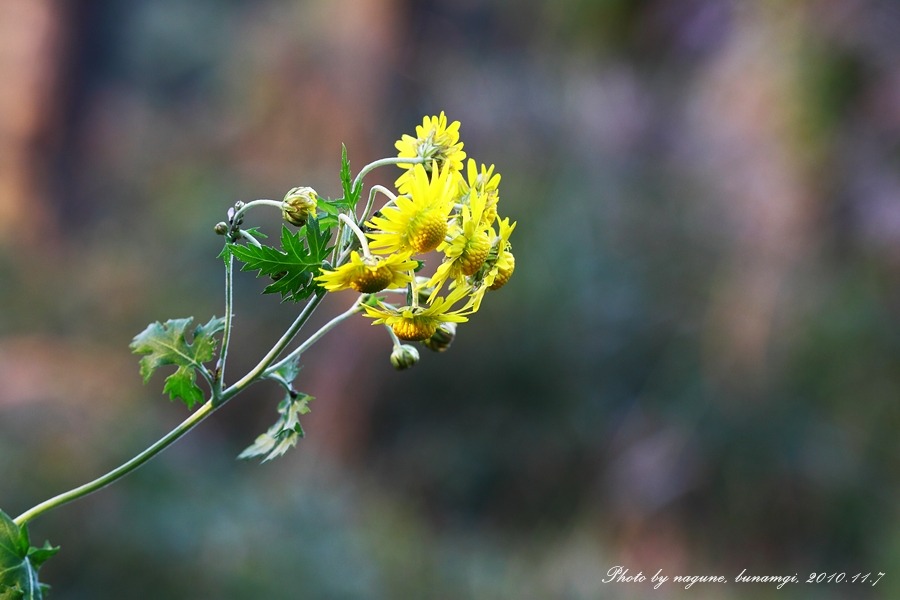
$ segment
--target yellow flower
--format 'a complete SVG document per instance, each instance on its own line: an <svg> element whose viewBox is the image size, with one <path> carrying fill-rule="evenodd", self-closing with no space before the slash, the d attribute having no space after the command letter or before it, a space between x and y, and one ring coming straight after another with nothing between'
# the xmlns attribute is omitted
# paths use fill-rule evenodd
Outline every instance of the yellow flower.
<svg viewBox="0 0 900 600"><path fill-rule="evenodd" d="M466 287L459 287L446 297L439 297L427 307L413 306L396 307L381 303L377 307L363 305L367 315L374 319L373 324L384 324L391 327L396 336L401 340L410 341L416 341L428 339L434 334L441 323L456 323L468 321L467 315L474 312L472 297L460 308L454 310L451 308L472 291Z"/></svg>
<svg viewBox="0 0 900 600"><path fill-rule="evenodd" d="M494 290L500 289L507 283L513 273L515 266L515 258L510 249L503 249L496 264L496 275L487 289Z"/></svg>
<svg viewBox="0 0 900 600"><path fill-rule="evenodd" d="M444 252L445 258L426 285L434 287L431 295L432 299L448 279L453 279L457 286L461 284L466 276L471 276L479 271L487 258L491 247L491 239L481 221L485 207L485 196L473 188L470 192L469 205L463 205L460 210L461 224L454 222L449 233L450 241L442 244L438 249Z"/></svg>
<svg viewBox="0 0 900 600"><path fill-rule="evenodd" d="M411 273L418 265L417 261L409 259L409 253L399 254L392 254L384 258L372 256L361 258L358 252L352 251L348 262L332 271L323 271L316 278L328 292L333 292L351 288L362 293L373 293L388 288L402 287L413 280Z"/></svg>
<svg viewBox="0 0 900 600"><path fill-rule="evenodd" d="M516 226L516 222L510 223L509 218L499 219L499 232L496 236L488 258L485 263L485 271L479 287L472 294L473 312L478 310L486 290L496 290L505 285L513 273L515 266L515 261L509 241L511 235Z"/></svg>
<svg viewBox="0 0 900 600"><path fill-rule="evenodd" d="M381 216L375 216L365 225L375 230L367 234L371 241L370 248L384 252L399 252L422 253L433 250L438 247L446 235L448 226L447 222L450 211L453 207L455 190L454 179L447 164L441 169L433 168L430 178L422 165L416 164L412 170L410 179L400 188L401 194L393 204L381 209Z"/></svg>
<svg viewBox="0 0 900 600"><path fill-rule="evenodd" d="M442 111L439 116L424 117L421 125L416 127L416 138L405 133L395 144L399 158L422 158L426 160L426 170L430 170L431 163L436 162L439 169L449 164L451 170L456 172L461 171L466 155L463 150L463 143L459 141L459 133L460 121L454 121L448 125L445 113ZM396 184L398 188L410 175L411 163L400 163L399 167L407 171L397 179Z"/></svg>
<svg viewBox="0 0 900 600"><path fill-rule="evenodd" d="M462 180L460 186L461 200L463 204L467 203L473 191L484 196L485 206L481 219L483 225L490 226L497 217L497 206L499 199L499 184L501 177L499 173L494 173L494 164L487 167L482 163L480 173L473 159L469 159L467 165L467 178Z"/></svg>

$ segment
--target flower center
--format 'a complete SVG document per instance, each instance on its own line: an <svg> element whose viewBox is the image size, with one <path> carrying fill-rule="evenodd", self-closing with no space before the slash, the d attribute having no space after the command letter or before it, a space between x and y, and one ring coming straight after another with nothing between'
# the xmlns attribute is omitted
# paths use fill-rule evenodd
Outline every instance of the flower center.
<svg viewBox="0 0 900 600"><path fill-rule="evenodd" d="M438 211L429 211L418 214L410 223L408 237L410 247L419 253L428 252L435 249L443 240L447 232L447 222Z"/></svg>
<svg viewBox="0 0 900 600"><path fill-rule="evenodd" d="M434 321L417 317L413 317L398 321L392 324L392 329L399 339L406 341L420 341L430 338L437 330L438 323Z"/></svg>
<svg viewBox="0 0 900 600"><path fill-rule="evenodd" d="M352 288L361 293L374 293L383 290L389 285L393 278L392 270L384 264L379 267L365 266L357 270L353 275L349 283Z"/></svg>

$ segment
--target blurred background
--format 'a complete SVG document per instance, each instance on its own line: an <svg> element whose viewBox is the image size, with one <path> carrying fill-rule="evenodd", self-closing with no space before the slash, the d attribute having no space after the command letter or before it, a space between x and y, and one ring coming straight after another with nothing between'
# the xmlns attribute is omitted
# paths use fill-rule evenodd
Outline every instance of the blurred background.
<svg viewBox="0 0 900 600"><path fill-rule="evenodd" d="M41 517L30 526L34 540L63 545L41 572L58 599L143 598L900 598L900 5L891 0L722 1L608 0L345 0L294 2L267 0L2 0L0 15L0 508L14 516L43 499L98 476L155 440L189 414L161 395L162 375L143 387L128 342L152 320L223 315L220 239L211 230L235 201L278 197L299 184L336 197L341 142L355 167L394 153L393 141L441 109L460 122L466 153L502 173L500 211L520 223L512 239L518 268L506 288L489 296L446 354L426 353L412 372L393 371L388 336L361 318L343 326L308 353L297 387L315 396L304 439L288 456L262 466L233 459L275 420L279 390L260 383L149 464L117 485ZM237 277L235 350L229 365L232 379L257 362L299 309L259 293L265 283L243 273ZM792 575L887 572L878 586L844 584L663 586L602 583L614 564L647 574ZM352 302L351 295L333 297L316 316L320 323ZM277 236L279 215L261 209L250 217ZM390 184L397 173L382 169L366 182Z"/></svg>

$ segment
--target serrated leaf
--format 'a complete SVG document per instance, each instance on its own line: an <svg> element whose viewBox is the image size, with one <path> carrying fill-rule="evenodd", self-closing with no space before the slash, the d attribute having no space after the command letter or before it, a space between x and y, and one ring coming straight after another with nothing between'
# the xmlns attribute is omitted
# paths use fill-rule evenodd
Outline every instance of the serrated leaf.
<svg viewBox="0 0 900 600"><path fill-rule="evenodd" d="M270 276L275 280L264 289L264 293L279 293L283 300L297 301L308 297L317 287L313 280L329 250L327 245L331 235L330 229L320 230L316 219L310 218L306 225L294 232L283 225L281 239L281 250L265 245L260 246L231 244L230 248L236 258L243 262L242 271L258 271L257 277Z"/></svg>
<svg viewBox="0 0 900 600"><path fill-rule="evenodd" d="M362 187L361 182L354 186L351 178L350 165L347 153L346 146L342 144L340 177L342 184L343 194L343 208L350 209L357 205L360 195Z"/></svg>
<svg viewBox="0 0 900 600"><path fill-rule="evenodd" d="M214 336L224 329L225 319L213 317L204 325L199 325L194 329L192 343L187 342L185 333L194 317L180 319L170 319L164 323L154 322L134 338L130 346L133 353L145 355L140 359L140 372L145 383L160 366L173 365L179 367L166 380L163 391L173 400L179 398L190 408L203 400L203 392L196 383L196 370L204 369L203 364L213 358L217 342Z"/></svg>
<svg viewBox="0 0 900 600"><path fill-rule="evenodd" d="M314 397L302 393L294 395L289 393L278 405L279 418L266 432L257 437L253 444L239 454L238 459L248 459L265 456L261 462L266 462L282 455L295 445L305 434L300 422L300 416L310 412L309 403Z"/></svg>
<svg viewBox="0 0 900 600"><path fill-rule="evenodd" d="M306 225L306 240L310 255L316 260L317 265L321 265L322 261L326 259L330 249L328 245L332 232L328 229L320 229L318 220L310 218Z"/></svg>
<svg viewBox="0 0 900 600"><path fill-rule="evenodd" d="M227 267L229 259L232 255L231 244L226 243L221 251L217 257L222 259Z"/></svg>
<svg viewBox="0 0 900 600"><path fill-rule="evenodd" d="M47 541L42 548L31 547L26 526L20 528L6 513L0 510L0 600L41 600L48 587L39 582L37 573L41 565L58 551L59 547L51 547Z"/></svg>

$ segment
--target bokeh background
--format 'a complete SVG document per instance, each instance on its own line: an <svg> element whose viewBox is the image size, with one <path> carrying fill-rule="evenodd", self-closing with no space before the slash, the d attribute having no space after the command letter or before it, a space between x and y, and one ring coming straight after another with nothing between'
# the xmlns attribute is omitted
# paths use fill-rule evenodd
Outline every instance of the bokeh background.
<svg viewBox="0 0 900 600"><path fill-rule="evenodd" d="M59 599L144 598L900 598L900 5L891 0L728 1L724 0L466 0L444 1L2 0L0 15L0 507L11 515L116 466L188 415L161 395L162 376L143 387L127 343L152 320L222 314L221 240L211 229L234 201L277 197L298 184L335 197L341 141L356 167L394 152L393 141L439 110L459 120L467 154L501 172L501 212L519 223L513 239L518 269L507 287L491 295L445 355L429 354L409 373L390 369L388 337L359 318L310 351L297 387L317 397L298 448L264 467L233 458L274 420L278 389L260 383L146 467L112 487L34 521L31 536L64 547L41 571ZM292 319L297 307L258 294L263 284L246 274L238 278L233 376L252 365ZM783 574L887 572L877 587L845 584L663 586L602 583L614 564L649 574ZM324 320L351 302L338 295L316 317ZM251 217L277 233L277 217L260 210ZM368 183L391 183L394 171L373 174Z"/></svg>

